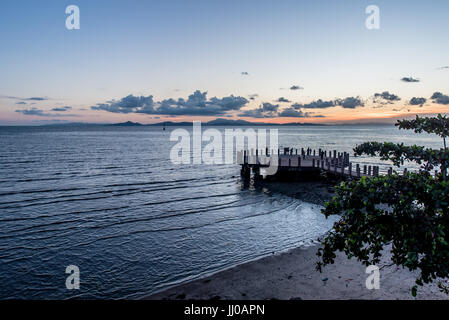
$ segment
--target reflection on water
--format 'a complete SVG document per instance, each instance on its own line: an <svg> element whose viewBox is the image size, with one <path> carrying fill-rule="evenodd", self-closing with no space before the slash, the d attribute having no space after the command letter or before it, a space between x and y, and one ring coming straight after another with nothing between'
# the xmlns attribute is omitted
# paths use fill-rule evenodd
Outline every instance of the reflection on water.
<svg viewBox="0 0 449 320"><path fill-rule="evenodd" d="M221 269L265 255L305 243L318 237L330 229L335 218L327 220L319 213L321 207L270 191L242 187L238 165L207 166L195 165L176 166L169 161L170 141L170 128L165 131L150 127L128 128L106 127L76 128L2 128L0 130L0 164L2 171L0 178L0 298L68 298L72 297L101 298L139 297L171 284ZM353 146L366 140L397 141L441 147L438 139L432 136L416 136L388 127L349 127L279 127L280 146L308 147L350 152ZM81 290L68 292L65 287L65 267L72 264L79 266L81 275ZM361 163L373 163L374 159L360 158Z"/></svg>

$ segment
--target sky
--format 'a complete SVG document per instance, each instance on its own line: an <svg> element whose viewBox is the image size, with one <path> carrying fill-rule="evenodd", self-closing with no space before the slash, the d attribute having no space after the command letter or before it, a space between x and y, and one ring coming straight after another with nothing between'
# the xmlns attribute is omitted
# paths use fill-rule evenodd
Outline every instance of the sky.
<svg viewBox="0 0 449 320"><path fill-rule="evenodd" d="M264 122L320 122L324 123L390 121L396 118L418 114L448 113L449 107L449 1L382 1L374 0L316 1L212 0L116 1L110 0L30 1L0 1L0 125L42 124L56 122L81 122L104 123L135 121L142 123L169 121L211 120L217 118L239 119ZM66 29L66 8L69 4L78 6L80 13L80 29L70 30ZM368 29L365 23L369 15L365 11L370 4L379 7L379 29Z"/></svg>

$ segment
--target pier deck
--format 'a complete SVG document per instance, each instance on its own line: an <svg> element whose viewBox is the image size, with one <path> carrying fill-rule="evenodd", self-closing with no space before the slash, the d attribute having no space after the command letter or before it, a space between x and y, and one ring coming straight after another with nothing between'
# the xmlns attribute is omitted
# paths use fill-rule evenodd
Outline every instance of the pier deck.
<svg viewBox="0 0 449 320"><path fill-rule="evenodd" d="M261 169L268 168L273 161L277 161L278 172L296 172L313 171L318 172L322 171L337 175L340 175L357 179L364 176L379 176L379 166L354 164L350 162L349 153L333 151L315 150L309 148L305 149L284 148L283 150L246 150L238 152L237 157L237 162L242 166L241 175L250 175L251 170L257 175L261 174ZM391 167L386 174L392 174L392 168Z"/></svg>

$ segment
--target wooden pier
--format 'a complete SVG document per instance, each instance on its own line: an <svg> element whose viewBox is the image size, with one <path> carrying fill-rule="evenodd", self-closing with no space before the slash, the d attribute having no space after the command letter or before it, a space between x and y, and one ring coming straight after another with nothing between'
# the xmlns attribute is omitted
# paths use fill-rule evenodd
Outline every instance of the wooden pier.
<svg viewBox="0 0 449 320"><path fill-rule="evenodd" d="M246 150L238 152L237 157L237 161L241 166L241 175L249 178L252 170L255 177L260 178L262 174L260 168L269 168L273 161L277 161L277 170L276 175L284 175L298 176L298 173L302 173L311 174L324 172L335 175L356 179L365 176L379 176L379 166L353 164L350 160L348 152L338 152L337 150L329 151L320 149L316 150L310 148L304 149L284 148L276 150ZM387 173L392 175L392 168L390 168Z"/></svg>

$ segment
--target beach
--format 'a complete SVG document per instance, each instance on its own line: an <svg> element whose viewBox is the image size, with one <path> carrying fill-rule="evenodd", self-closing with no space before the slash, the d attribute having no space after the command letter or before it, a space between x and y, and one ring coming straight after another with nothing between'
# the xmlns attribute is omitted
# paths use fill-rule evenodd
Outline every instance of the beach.
<svg viewBox="0 0 449 320"><path fill-rule="evenodd" d="M372 299L401 300L416 299L420 300L433 299L448 299L447 295L439 291L436 284L426 285L419 288L416 298L411 295L411 288L414 284L415 274L390 264L388 260L389 254L385 255L379 265L380 273L380 289L367 289L365 283L368 276L365 272L366 268L359 262L354 259L348 260L344 254L338 254L335 264L326 266L321 273L315 270L317 244L309 247L293 249L287 252L265 257L258 260L243 264L207 277L182 284L144 298L145 299L158 299L181 300L185 299L200 300L220 299L227 300L268 300L272 299L287 300L307 300Z"/></svg>
<svg viewBox="0 0 449 320"><path fill-rule="evenodd" d="M370 289L366 288L366 280L369 275L366 271L366 266L354 259L348 259L344 253L338 253L334 264L324 267L322 273L316 271L316 263L318 259L316 253L320 245L317 240L314 244L295 248L285 252L273 253L260 259L242 264L200 279L186 282L145 297L144 299L158 300L162 299L175 300L214 300L218 299L229 300L269 300L273 299L286 300L334 300L371 299L375 300L448 299L449 296L441 292L435 283L419 287L416 298L411 295L411 289L415 283L416 274L392 264L390 258L389 247L385 248L379 267L380 277L380 289ZM280 192L316 204L323 204L325 200L332 196L332 186L324 183L316 182L306 182L302 183L267 183L267 188L274 188Z"/></svg>

